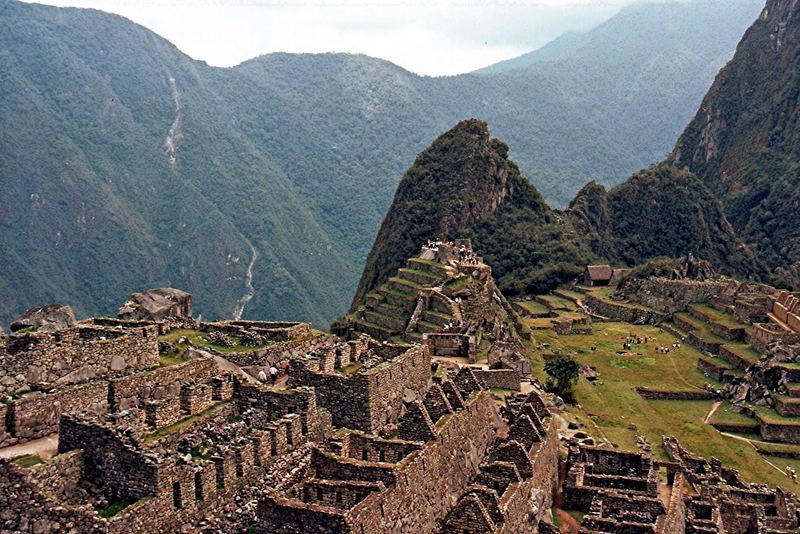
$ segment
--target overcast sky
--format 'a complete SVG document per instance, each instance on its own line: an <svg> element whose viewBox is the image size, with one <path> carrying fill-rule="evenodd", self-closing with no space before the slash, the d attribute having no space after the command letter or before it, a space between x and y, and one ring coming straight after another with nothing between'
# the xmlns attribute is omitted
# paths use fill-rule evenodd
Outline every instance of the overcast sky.
<svg viewBox="0 0 800 534"><path fill-rule="evenodd" d="M467 72L535 49L568 30L587 30L607 19L624 6L638 0L464 0L390 1L386 0L288 1L245 0L41 0L40 3L62 6L89 7L119 14L145 26L171 41L190 56L216 66L230 66L268 52L341 52L362 53L388 60L419 74L446 75Z"/></svg>

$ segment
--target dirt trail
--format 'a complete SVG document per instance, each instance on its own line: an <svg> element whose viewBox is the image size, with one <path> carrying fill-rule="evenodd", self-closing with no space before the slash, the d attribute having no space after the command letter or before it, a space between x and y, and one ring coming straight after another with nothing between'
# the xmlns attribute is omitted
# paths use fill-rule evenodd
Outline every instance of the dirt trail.
<svg viewBox="0 0 800 534"><path fill-rule="evenodd" d="M723 435L735 439L746 442L758 451L757 447L752 440L733 434L725 432L719 432ZM759 454L760 459L787 477L788 475L785 471Z"/></svg>
<svg viewBox="0 0 800 534"><path fill-rule="evenodd" d="M714 414L722 403L721 401L715 401L712 405L711 409L710 410L706 416L704 420L704 424L708 424L710 420L713 416Z"/></svg>
<svg viewBox="0 0 800 534"><path fill-rule="evenodd" d="M255 290L253 284L253 268L258 256L256 249L252 244L248 242L251 249L252 256L246 272L245 287L245 293L239 300L236 305L233 314L233 320L240 320L245 307L253 297L255 293Z"/></svg>

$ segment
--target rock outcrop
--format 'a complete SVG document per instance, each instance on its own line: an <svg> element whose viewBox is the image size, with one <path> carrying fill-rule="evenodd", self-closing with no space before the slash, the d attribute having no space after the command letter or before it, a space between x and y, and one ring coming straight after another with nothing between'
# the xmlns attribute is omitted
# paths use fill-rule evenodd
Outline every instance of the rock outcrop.
<svg viewBox="0 0 800 534"><path fill-rule="evenodd" d="M155 288L142 293L133 293L118 311L118 318L128 320L147 320L156 321L165 319L169 317L178 318L191 318L192 312L192 294L173 288Z"/></svg>
<svg viewBox="0 0 800 534"><path fill-rule="evenodd" d="M10 328L13 333L21 330L30 329L41 332L54 332L72 327L77 323L72 308L68 305L52 304L31 308L15 319Z"/></svg>

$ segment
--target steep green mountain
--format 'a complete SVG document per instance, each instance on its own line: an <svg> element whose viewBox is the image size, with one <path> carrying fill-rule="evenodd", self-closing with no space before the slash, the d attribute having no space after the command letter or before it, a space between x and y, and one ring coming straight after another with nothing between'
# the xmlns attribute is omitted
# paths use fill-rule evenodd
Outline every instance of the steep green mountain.
<svg viewBox="0 0 800 534"><path fill-rule="evenodd" d="M302 317L322 322L335 313L340 290L334 278L321 275L324 266L347 277L349 267L307 207L300 190L254 141L241 133L224 94L230 74L193 61L153 33L122 18L93 11L51 8L5 1L0 4L0 70L4 75L0 90L0 177L0 236L2 283L0 290L0 318L3 322L33 304L62 300L74 305L79 314L113 313L129 292L154 285L173 285L195 293L198 311L208 316L231 315L239 298L246 293L246 270L253 256L251 243L259 255L252 272L256 293L249 307L265 315ZM174 142L174 163L166 144L171 131Z"/></svg>
<svg viewBox="0 0 800 534"><path fill-rule="evenodd" d="M568 213L579 233L585 237L594 253L615 263L634 265L654 257L679 257L690 253L707 260L719 270L728 274L757 278L764 274L750 249L739 242L720 205L711 192L692 174L663 163L640 172L609 191L594 182L587 184L571 203Z"/></svg>
<svg viewBox="0 0 800 534"><path fill-rule="evenodd" d="M757 254L789 284L800 287L800 170L797 165L800 154L800 20L800 4L790 0L769 0L762 14L745 34L732 61L720 72L694 118L678 141L669 160L691 170L722 200L728 217L741 236L755 247Z"/></svg>
<svg viewBox="0 0 800 534"><path fill-rule="evenodd" d="M758 278L763 274L751 251L737 239L719 204L708 189L692 174L668 165L654 166L635 175L609 191L592 181L584 187L564 213L551 209L508 157L508 147L501 141L490 138L486 123L474 119L460 122L423 151L402 178L367 261L351 310L365 302L367 294L387 281L427 240L471 238L475 249L485 257L504 293L513 294L546 290L577 276L583 264L602 260L631 266L656 257L677 257L691 254L706 259L725 273Z"/></svg>
<svg viewBox="0 0 800 534"><path fill-rule="evenodd" d="M362 56L270 54L224 70L190 59L157 35L120 17L92 10L64 9L0 0L0 199L0 324L32 305L55 301L70 302L80 314L113 313L124 295L144 287L170 285L195 293L196 309L207 317L233 314L240 299L252 294L244 309L245 316L305 319L324 325L346 307L373 238L403 170L434 137L465 116L481 116L516 149L513 156L549 200L563 206L588 176L607 184L660 157L688 119L716 70L732 52L736 40L754 15L755 0L720 9L704 2L691 3L695 16L672 16L660 9L642 10L632 20L627 10L581 38L592 42L576 51L508 72L436 78L419 77L387 62Z"/></svg>
<svg viewBox="0 0 800 534"><path fill-rule="evenodd" d="M363 302L367 294L383 283L429 240L446 240L467 237L474 239L473 244L492 266L501 288L512 293L521 289L519 284L534 283L530 273L546 269L561 269L560 260L572 265L591 257L587 247L580 242L568 221L549 208L539 193L521 174L517 166L508 159L508 147L501 141L490 138L487 123L472 119L459 122L455 127L439 137L419 155L400 181L392 204L383 222L367 261L353 303L353 309ZM561 271L562 279L570 274Z"/></svg>

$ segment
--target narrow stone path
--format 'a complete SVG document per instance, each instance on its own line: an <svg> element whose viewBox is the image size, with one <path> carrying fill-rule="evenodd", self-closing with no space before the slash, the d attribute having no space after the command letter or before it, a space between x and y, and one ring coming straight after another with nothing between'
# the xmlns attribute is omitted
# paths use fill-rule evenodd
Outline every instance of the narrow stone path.
<svg viewBox="0 0 800 534"><path fill-rule="evenodd" d="M58 434L52 434L45 437L27 442L22 444L12 446L0 449L0 458L13 458L25 455L37 455L43 458L49 458L57 454L58 448Z"/></svg>

